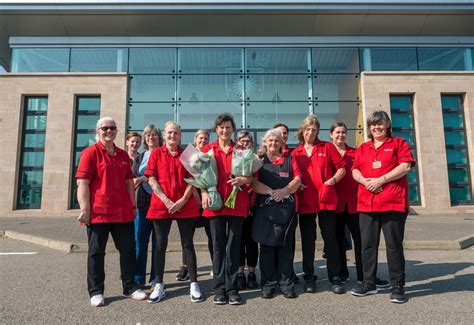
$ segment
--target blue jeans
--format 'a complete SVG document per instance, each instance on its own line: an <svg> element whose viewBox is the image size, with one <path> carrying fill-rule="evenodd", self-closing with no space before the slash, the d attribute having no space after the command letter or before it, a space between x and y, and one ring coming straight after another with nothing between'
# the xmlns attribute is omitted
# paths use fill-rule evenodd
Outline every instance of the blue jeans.
<svg viewBox="0 0 474 325"><path fill-rule="evenodd" d="M156 242L155 238L155 234L153 230L153 226L152 222L148 219L146 219L148 208L144 209L138 209L138 211L134 221L135 230L136 252L136 267L135 282L139 285L144 285L146 281L146 269L148 253L148 246L150 238L150 233L152 236L152 256L156 255L155 254ZM151 262L150 279L149 281L152 282L156 277L154 266L153 262Z"/></svg>

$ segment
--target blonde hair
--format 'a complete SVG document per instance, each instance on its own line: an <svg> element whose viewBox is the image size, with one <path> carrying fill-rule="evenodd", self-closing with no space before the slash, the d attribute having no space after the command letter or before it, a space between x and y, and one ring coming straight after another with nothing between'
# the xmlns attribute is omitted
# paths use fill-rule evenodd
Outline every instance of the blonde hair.
<svg viewBox="0 0 474 325"><path fill-rule="evenodd" d="M146 142L146 135L151 133L153 132L157 134L159 143L158 146L161 146L163 142L162 135L160 130L156 125L152 124L147 124L149 125L145 126L143 133L143 146L145 150L149 150L149 147L147 143Z"/></svg>
<svg viewBox="0 0 474 325"><path fill-rule="evenodd" d="M318 130L316 136L315 141L318 140L318 136L320 128L320 123L318 118L316 115L312 114L312 115L307 116L303 121L298 130L295 137L296 137L300 144L304 144L304 138L303 134L305 130L308 126L314 125L316 126Z"/></svg>

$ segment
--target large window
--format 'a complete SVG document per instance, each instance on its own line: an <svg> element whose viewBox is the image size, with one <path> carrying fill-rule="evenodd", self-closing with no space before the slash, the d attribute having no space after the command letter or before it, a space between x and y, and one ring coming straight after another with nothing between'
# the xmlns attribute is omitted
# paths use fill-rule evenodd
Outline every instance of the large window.
<svg viewBox="0 0 474 325"><path fill-rule="evenodd" d="M81 152L86 148L96 143L95 137L96 135L96 125L97 121L100 117L100 105L101 101L99 96L77 96L75 109L74 144L72 164L71 185L70 207L74 209L79 207L77 199L77 188L75 176L79 161Z"/></svg>
<svg viewBox="0 0 474 325"><path fill-rule="evenodd" d="M12 54L12 72L65 72L69 71L69 62L70 48L22 48L20 49L13 49Z"/></svg>
<svg viewBox="0 0 474 325"><path fill-rule="evenodd" d="M392 122L393 136L404 138L409 144L415 159L417 159L415 133L413 110L413 95L390 95L390 103ZM418 172L417 164L415 167L411 169L408 175L409 191L409 197L411 205L421 205Z"/></svg>
<svg viewBox="0 0 474 325"><path fill-rule="evenodd" d="M466 131L463 105L464 95L454 95L450 94L441 96L445 140L448 170L448 175L451 204L456 205L470 203L472 202L472 190L468 155L466 137Z"/></svg>
<svg viewBox="0 0 474 325"><path fill-rule="evenodd" d="M43 173L45 139L48 101L48 97L25 97L24 102L23 125L23 134L21 146L20 170L18 184L17 209L37 209L41 208Z"/></svg>

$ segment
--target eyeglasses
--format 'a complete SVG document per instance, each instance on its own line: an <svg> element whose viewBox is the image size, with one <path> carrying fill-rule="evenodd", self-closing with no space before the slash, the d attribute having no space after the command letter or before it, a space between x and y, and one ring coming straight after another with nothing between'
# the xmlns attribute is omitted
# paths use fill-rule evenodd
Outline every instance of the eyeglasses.
<svg viewBox="0 0 474 325"><path fill-rule="evenodd" d="M117 129L117 127L115 126L102 126L104 127L100 127L100 131L101 129L104 133L105 132L109 130L112 131L116 131Z"/></svg>

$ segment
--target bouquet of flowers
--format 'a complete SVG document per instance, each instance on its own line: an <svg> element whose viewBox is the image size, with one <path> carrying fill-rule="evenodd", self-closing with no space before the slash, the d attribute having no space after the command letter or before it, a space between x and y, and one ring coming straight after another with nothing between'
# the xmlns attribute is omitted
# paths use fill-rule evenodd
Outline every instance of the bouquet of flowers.
<svg viewBox="0 0 474 325"><path fill-rule="evenodd" d="M211 200L210 206L207 208L210 210L219 210L222 206L222 200L217 190L217 168L212 149L209 153L203 153L196 149L193 145L189 144L180 156L180 159L185 169L195 178L185 179L186 182L198 188L207 190Z"/></svg>
<svg viewBox="0 0 474 325"><path fill-rule="evenodd" d="M259 169L262 165L262 163L257 156L253 152L251 149L245 149L236 146L234 149L232 159L232 173L231 177L236 177L240 176L249 177ZM234 186L232 191L227 199L226 198L225 205L226 207L234 209L238 190L243 190L238 187Z"/></svg>

